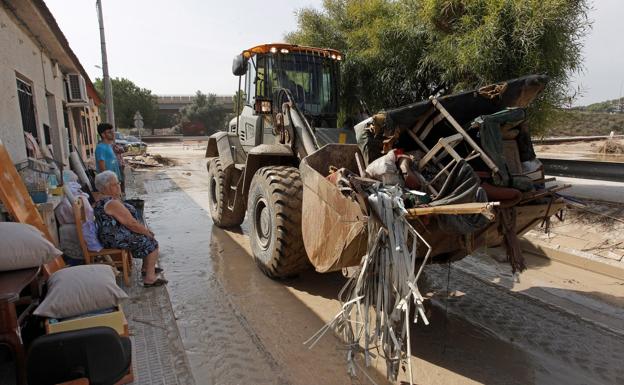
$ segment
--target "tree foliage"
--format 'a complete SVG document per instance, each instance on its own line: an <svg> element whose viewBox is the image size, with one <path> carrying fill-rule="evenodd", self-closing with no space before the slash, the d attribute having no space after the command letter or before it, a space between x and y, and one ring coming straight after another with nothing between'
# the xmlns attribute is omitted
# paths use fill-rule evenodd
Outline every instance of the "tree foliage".
<svg viewBox="0 0 624 385"><path fill-rule="evenodd" d="M173 126L177 123L177 118L173 115L162 112L159 112L156 118L154 123L153 128L169 128Z"/></svg>
<svg viewBox="0 0 624 385"><path fill-rule="evenodd" d="M206 135L209 135L218 131L221 130L224 125L224 120L226 115L226 111L222 107L217 104L216 95L214 94L204 94L200 91L197 91L196 95L191 104L183 108L180 112L180 123L183 125L198 125L202 127Z"/></svg>
<svg viewBox="0 0 624 385"><path fill-rule="evenodd" d="M547 74L551 79L543 95L536 104L533 118L543 122L553 108L568 100L568 80L570 75L580 70L582 65L581 42L591 25L587 18L588 0L325 0L322 9L305 8L298 11L298 29L285 37L291 43L334 48L343 51L345 58L342 68L342 82L343 110L349 112L357 108L357 98L365 100L373 110L390 108L424 99L433 94L455 92L533 73Z"/></svg>
<svg viewBox="0 0 624 385"><path fill-rule="evenodd" d="M111 80L113 92L113 99L115 114L115 127L127 128L134 127L134 114L139 110L143 118L145 128L152 128L156 124L158 116L158 107L155 95L148 89L139 87L130 80L123 78L115 78ZM103 79L97 78L94 85L100 94L104 95ZM104 104L100 110L103 121L105 121L106 111Z"/></svg>
<svg viewBox="0 0 624 385"><path fill-rule="evenodd" d="M243 107L245 104L246 97L246 93L242 90L237 90L232 98L233 104L233 112L234 116L239 115L242 111Z"/></svg>
<svg viewBox="0 0 624 385"><path fill-rule="evenodd" d="M237 90L232 97L232 101L233 105L232 110L228 112L224 115L224 124L227 125L227 123L238 116L242 111L245 104L246 97L246 93L242 90Z"/></svg>
<svg viewBox="0 0 624 385"><path fill-rule="evenodd" d="M615 99L591 104L583 107L579 107L576 109L592 112L599 112L620 113L624 113L624 98L618 98L620 99Z"/></svg>

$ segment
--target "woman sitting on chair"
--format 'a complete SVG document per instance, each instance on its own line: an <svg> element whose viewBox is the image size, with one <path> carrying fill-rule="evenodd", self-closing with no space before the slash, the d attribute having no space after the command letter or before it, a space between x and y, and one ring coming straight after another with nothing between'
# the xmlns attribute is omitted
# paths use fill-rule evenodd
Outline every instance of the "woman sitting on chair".
<svg viewBox="0 0 624 385"><path fill-rule="evenodd" d="M167 283L165 279L157 276L162 270L156 267L159 252L158 243L154 238L154 234L145 226L138 221L136 209L121 200L121 185L113 171L105 171L95 176L95 186L102 196L93 207L100 241L104 247L129 250L134 258L143 259L142 270L144 287L160 286Z"/></svg>

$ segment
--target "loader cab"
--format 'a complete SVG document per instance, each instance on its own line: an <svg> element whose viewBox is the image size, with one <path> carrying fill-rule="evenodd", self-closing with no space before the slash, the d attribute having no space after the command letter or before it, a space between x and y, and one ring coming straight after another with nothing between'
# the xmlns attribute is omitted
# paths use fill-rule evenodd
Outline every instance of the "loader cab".
<svg viewBox="0 0 624 385"><path fill-rule="evenodd" d="M229 125L232 134L237 130L243 146L268 142L262 136L270 134L269 119L262 117L280 111L281 105L285 100L280 100L279 90L284 88L290 91L296 104L303 113L312 127L330 127L335 128L337 124L338 103L339 66L343 54L334 50L283 44L268 44L250 48L234 58L233 69L234 75L241 76L240 88L245 97L237 128L235 118Z"/></svg>

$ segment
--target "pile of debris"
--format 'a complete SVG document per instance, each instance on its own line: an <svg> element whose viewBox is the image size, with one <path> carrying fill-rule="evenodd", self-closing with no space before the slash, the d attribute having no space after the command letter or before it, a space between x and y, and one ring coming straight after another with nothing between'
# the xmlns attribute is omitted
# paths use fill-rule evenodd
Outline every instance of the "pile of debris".
<svg viewBox="0 0 624 385"><path fill-rule="evenodd" d="M376 114L355 126L358 144L353 163L346 147L340 156L312 156L305 163L318 172L345 197L357 204L366 218L367 248L358 268L348 269L350 278L339 294L343 308L327 325L306 341L310 348L329 330L333 329L344 337L348 348L349 373L355 374L357 356L362 353L367 366L376 354L385 359L388 379L396 381L401 367L405 367L412 382L410 328L411 314L428 324L418 286L418 279L426 263L460 259L477 248L493 242L504 246L514 276L526 268L518 241L519 226L517 206L536 205L534 211L527 210L521 214L531 224L538 220L547 220L553 210L562 207L555 192L567 186L546 189L543 168L536 158L529 132L525 108L543 89L543 79L535 77L504 83L474 91L427 101ZM349 232L348 239L357 239ZM343 255L348 247L341 248Z"/></svg>
<svg viewBox="0 0 624 385"><path fill-rule="evenodd" d="M171 166L176 164L172 159L162 156L158 154L154 154L154 155L146 153L145 155L141 155L128 157L125 158L125 162L136 168L143 168L141 167L150 168L156 168L166 166Z"/></svg>
<svg viewBox="0 0 624 385"><path fill-rule="evenodd" d="M613 154L615 155L620 154L624 154L624 144L620 141L614 139L614 132L612 131L609 138L602 144L598 150L599 154Z"/></svg>

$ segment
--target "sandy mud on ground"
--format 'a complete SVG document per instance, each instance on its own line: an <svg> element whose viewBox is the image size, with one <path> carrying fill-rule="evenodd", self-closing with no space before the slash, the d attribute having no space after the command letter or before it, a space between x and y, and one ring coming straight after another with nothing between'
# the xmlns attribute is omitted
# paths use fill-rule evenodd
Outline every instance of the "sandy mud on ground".
<svg viewBox="0 0 624 385"><path fill-rule="evenodd" d="M609 263L624 263L624 183L597 180L556 177L557 181L549 185L557 185L570 184L571 188L560 191L561 194L581 203L581 205L569 205L564 222L553 218L551 222L550 231L546 233L538 229L528 232L527 238L553 248L569 251L580 254ZM577 142L537 145L536 150L538 157L617 162L624 162L624 154L604 154L600 152L606 141L592 141L590 142ZM624 139L616 142L624 144Z"/></svg>
<svg viewBox="0 0 624 385"><path fill-rule="evenodd" d="M624 155L621 153L603 153L603 147L606 141L587 141L583 142L569 142L554 144L543 144L535 145L535 150L538 157L551 158L559 158L585 160L605 161L614 162L624 162ZM620 145L624 144L624 139L614 141Z"/></svg>
<svg viewBox="0 0 624 385"><path fill-rule="evenodd" d="M526 233L525 237L534 241L538 241L553 248L561 248L573 251L577 254L586 254L603 260L607 262L624 262L624 203L596 201L574 197L578 201L583 202L585 206L569 206L566 212L565 221L552 218L548 233L539 228ZM620 190L624 193L624 184L621 184Z"/></svg>
<svg viewBox="0 0 624 385"><path fill-rule="evenodd" d="M340 305L335 298L345 279L339 274L317 274L311 271L295 279L279 282L268 279L254 266L244 227L228 231L214 227L207 211L207 185L204 153L201 148L183 148L179 146L155 147L149 149L176 160L176 166L153 170L135 170L134 175L146 202L146 215L161 245L162 264L170 281L168 288L181 336L197 384L384 384L385 364L377 360L372 368L360 369L357 378L350 378L346 373L345 352L337 337L327 334L314 349L308 350L302 343L336 314ZM447 266L432 266L427 269L425 286L432 296L428 309L431 326L415 325L412 331L412 359L417 384L459 384L474 383L497 384L605 384L624 383L624 334L594 320L561 309L544 298L526 295L497 284L496 277L480 277L469 269L471 261L467 261L468 267L451 269L449 284ZM536 278L534 286L550 286Z"/></svg>

